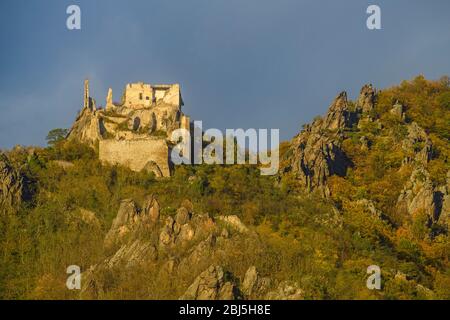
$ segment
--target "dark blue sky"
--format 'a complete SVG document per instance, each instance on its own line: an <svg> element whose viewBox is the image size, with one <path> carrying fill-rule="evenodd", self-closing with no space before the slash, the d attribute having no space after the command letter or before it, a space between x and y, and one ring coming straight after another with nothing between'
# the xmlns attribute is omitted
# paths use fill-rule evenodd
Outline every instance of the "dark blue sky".
<svg viewBox="0 0 450 320"><path fill-rule="evenodd" d="M113 87L114 100L119 101L125 83L140 81L151 83L181 83L186 112L194 120L203 120L204 128L279 128L282 140L289 139L298 132L302 124L325 112L334 96L346 89L353 100L364 83L370 82L379 88L389 86L419 74L435 79L450 72L450 0L417 1L407 0L372 1L358 0L281 0L275 1L253 0L124 0L54 1L20 0L0 0L0 148L9 148L16 144L45 144L46 133L53 128L70 126L82 104L82 80L88 76L91 81L91 95L103 106L108 87ZM71 4L79 4L82 12L82 30L69 32L66 27L66 7ZM369 4L378 4L382 10L382 30L372 32L366 28L366 9Z"/></svg>

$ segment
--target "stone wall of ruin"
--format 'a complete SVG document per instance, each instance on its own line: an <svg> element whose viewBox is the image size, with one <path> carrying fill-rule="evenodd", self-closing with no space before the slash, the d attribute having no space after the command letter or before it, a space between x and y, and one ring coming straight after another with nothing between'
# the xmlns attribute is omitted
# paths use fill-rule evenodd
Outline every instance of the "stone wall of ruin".
<svg viewBox="0 0 450 320"><path fill-rule="evenodd" d="M137 83L132 84L127 84L125 91L125 105L129 107L138 105L147 107L151 106L153 100L154 94L153 90L151 86L147 84Z"/></svg>
<svg viewBox="0 0 450 320"><path fill-rule="evenodd" d="M127 167L134 171L141 171L151 161L155 162L161 170L163 176L167 177L170 176L169 161L169 148L164 138L153 137L144 138L131 140L101 140L99 143L99 157L102 162L106 162L112 164L119 164Z"/></svg>

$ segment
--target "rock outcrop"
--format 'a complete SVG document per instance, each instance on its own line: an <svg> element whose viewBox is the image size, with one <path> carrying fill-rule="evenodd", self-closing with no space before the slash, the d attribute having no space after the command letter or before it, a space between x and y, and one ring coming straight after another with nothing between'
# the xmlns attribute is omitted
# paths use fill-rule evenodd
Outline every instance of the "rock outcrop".
<svg viewBox="0 0 450 320"><path fill-rule="evenodd" d="M4 153L0 153L0 208L3 208L2 212L7 212L11 210L15 210L19 206L22 201L24 193L24 185L23 180L18 171L13 168L8 158Z"/></svg>
<svg viewBox="0 0 450 320"><path fill-rule="evenodd" d="M407 155L404 160L404 164L408 164L415 163L422 165L426 165L432 158L433 154L433 148L432 143L430 139L424 129L419 126L416 122L414 122L407 126L408 131L408 135L404 140L402 146Z"/></svg>
<svg viewBox="0 0 450 320"><path fill-rule="evenodd" d="M430 222L438 222L440 219L443 207L443 198L442 193L433 186L428 171L421 166L413 171L409 180L400 195L397 203L400 208L405 208L408 214L413 214L421 212L428 214Z"/></svg>
<svg viewBox="0 0 450 320"><path fill-rule="evenodd" d="M132 199L126 199L121 202L118 212L105 239L106 257L83 273L81 297L100 298L108 292L108 279L116 273L122 274L126 269L130 272L145 270L156 270L158 276L174 280L177 284L185 282L190 283L178 298L184 300L224 300L247 299L303 299L304 293L297 283L284 281L274 281L269 277L260 275L255 266L250 266L244 276L240 279L230 272L224 270L223 262L235 256L236 252L228 252L229 248L236 248L236 240L240 244L261 246L258 235L242 223L238 217L233 215L222 216L216 221L207 214L197 214L191 201L184 200L174 215L165 215L160 212L160 205L155 196L149 195L141 206ZM196 276L192 278L192 272L198 272Z"/></svg>
<svg viewBox="0 0 450 320"><path fill-rule="evenodd" d="M193 239L202 234L206 234L211 231L215 224L213 220L207 215L194 214L192 210L192 203L184 202L180 208L178 208L175 218L170 216L166 218L164 225L159 235L159 242L160 246L165 248L172 247L176 245L182 245L193 240Z"/></svg>
<svg viewBox="0 0 450 320"><path fill-rule="evenodd" d="M223 267L212 264L210 267L199 275L180 298L180 300L233 300L239 297L236 286L231 282L225 280Z"/></svg>
<svg viewBox="0 0 450 320"><path fill-rule="evenodd" d="M155 261L157 259L158 253L156 248L150 241L146 241L137 239L131 242L130 244L122 245L116 253L105 261L109 269L121 264L124 264L126 268L146 263Z"/></svg>
<svg viewBox="0 0 450 320"><path fill-rule="evenodd" d="M83 108L78 115L73 125L68 134L68 140L74 140L94 146L96 143L102 139L102 135L103 125L96 111L89 108Z"/></svg>
<svg viewBox="0 0 450 320"><path fill-rule="evenodd" d="M241 290L244 295L249 298L258 297L262 297L266 294L268 289L270 288L271 282L270 278L266 277L261 277L258 272L255 266L251 266L246 272L241 286Z"/></svg>
<svg viewBox="0 0 450 320"><path fill-rule="evenodd" d="M367 113L371 112L374 108L376 101L376 99L377 95L375 90L371 84L368 84L363 86L360 92L360 94L356 104L356 107L360 112Z"/></svg>
<svg viewBox="0 0 450 320"><path fill-rule="evenodd" d="M344 176L351 163L341 148L341 143L345 129L351 128L358 120L358 113L350 110L347 99L347 94L343 92L335 98L331 105L328 112L324 118L316 119L311 125L306 125L303 131L292 140L290 152L290 167L288 171L292 171L303 186L308 190L320 189L324 196L329 195L329 190L326 184L328 177L332 175ZM360 102L368 103L366 98L362 97Z"/></svg>
<svg viewBox="0 0 450 320"><path fill-rule="evenodd" d="M143 210L131 199L126 199L122 201L116 218L113 220L112 225L105 238L105 247L108 248L120 243L125 239L127 235L135 234L146 228L150 228L158 223L159 217L159 202L152 196L148 196Z"/></svg>

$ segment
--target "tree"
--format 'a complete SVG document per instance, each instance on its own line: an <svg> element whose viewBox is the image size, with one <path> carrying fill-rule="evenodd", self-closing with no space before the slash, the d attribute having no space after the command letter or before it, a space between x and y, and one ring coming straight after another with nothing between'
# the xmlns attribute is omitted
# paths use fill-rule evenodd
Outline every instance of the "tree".
<svg viewBox="0 0 450 320"><path fill-rule="evenodd" d="M52 146L61 141L65 139L68 133L68 129L56 128L57 129L53 129L48 133L46 138L48 145Z"/></svg>

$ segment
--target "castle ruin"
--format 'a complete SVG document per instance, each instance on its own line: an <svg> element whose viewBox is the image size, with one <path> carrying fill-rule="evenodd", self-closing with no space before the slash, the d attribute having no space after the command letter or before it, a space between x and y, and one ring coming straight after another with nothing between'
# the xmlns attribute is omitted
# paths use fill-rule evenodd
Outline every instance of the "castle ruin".
<svg viewBox="0 0 450 320"><path fill-rule="evenodd" d="M85 79L84 88L84 100L83 107L69 133L68 139L74 139L92 146L98 145L99 157L101 161L106 163L123 165L135 171L145 170L154 173L158 177L169 177L171 172L170 154L172 142L170 139L172 131L181 128L190 130L190 118L182 113L181 108L184 104L181 95L180 86L176 84L166 85L152 85L141 82L126 84L120 103L114 103L112 88L108 89L105 108L97 108L95 100L89 94L89 81Z"/></svg>

